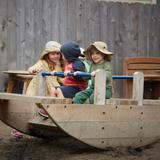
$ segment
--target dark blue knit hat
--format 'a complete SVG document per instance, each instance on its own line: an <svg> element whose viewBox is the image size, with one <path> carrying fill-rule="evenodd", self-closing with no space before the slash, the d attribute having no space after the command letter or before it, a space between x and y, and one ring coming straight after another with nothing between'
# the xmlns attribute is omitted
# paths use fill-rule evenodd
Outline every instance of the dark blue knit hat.
<svg viewBox="0 0 160 160"><path fill-rule="evenodd" d="M72 61L70 62L77 60L78 58L81 54L80 48L78 44L74 42L66 42L68 43L64 43L61 47L61 49L60 49L67 61Z"/></svg>

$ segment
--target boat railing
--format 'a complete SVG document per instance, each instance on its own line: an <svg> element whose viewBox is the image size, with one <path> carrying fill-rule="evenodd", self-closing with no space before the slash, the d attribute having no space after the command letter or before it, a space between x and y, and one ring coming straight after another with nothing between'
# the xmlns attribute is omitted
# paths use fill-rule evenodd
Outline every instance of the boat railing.
<svg viewBox="0 0 160 160"><path fill-rule="evenodd" d="M138 105L141 106L143 105L143 101L144 83L144 76L142 72L136 72L132 75L134 76L119 75L115 75L111 77L114 79L126 79L133 80L133 85L132 100L137 102ZM95 75L95 87L94 100L94 104L97 105L104 105L106 102L105 93L106 95L106 79L107 75L105 71L106 70L99 70ZM44 96L45 92L45 88L46 86L45 81L45 77L48 76L55 76L64 77L64 73L62 72L53 72L55 73L49 72L40 72L39 75L39 84L38 95L40 96ZM89 73L82 72L78 72L77 76L90 77L91 77L91 74ZM74 76L74 73L68 73L67 76Z"/></svg>

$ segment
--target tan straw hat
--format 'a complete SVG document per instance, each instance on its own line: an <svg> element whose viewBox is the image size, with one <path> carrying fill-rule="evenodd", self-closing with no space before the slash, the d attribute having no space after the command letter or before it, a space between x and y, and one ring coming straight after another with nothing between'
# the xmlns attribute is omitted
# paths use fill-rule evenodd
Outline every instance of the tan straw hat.
<svg viewBox="0 0 160 160"><path fill-rule="evenodd" d="M89 58L91 56L89 55L92 48L94 48L98 50L100 52L107 55L113 55L114 53L109 51L108 48L107 44L101 41L97 41L93 43L84 51L85 56L87 57L85 58Z"/></svg>
<svg viewBox="0 0 160 160"><path fill-rule="evenodd" d="M57 52L60 52L61 43L60 45L58 42L54 41L50 41L46 43L45 48L42 53L40 59L43 59L45 55L51 52L55 52L53 51Z"/></svg>

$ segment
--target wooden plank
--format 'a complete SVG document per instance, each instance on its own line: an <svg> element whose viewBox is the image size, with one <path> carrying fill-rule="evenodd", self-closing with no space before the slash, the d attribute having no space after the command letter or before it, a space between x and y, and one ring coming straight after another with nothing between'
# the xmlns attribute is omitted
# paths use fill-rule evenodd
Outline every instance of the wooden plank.
<svg viewBox="0 0 160 160"><path fill-rule="evenodd" d="M0 61L0 71L8 69L8 64L9 60L7 50L8 46L7 45L7 17L8 13L6 12L8 12L7 7L8 9L8 0L5 0L0 2L0 58L1 56ZM6 83L7 77L6 77L2 74L0 72L0 91L4 91L6 87Z"/></svg>
<svg viewBox="0 0 160 160"><path fill-rule="evenodd" d="M77 16L76 21L76 25L77 23L76 28L76 39L78 43L79 43L82 48L84 48L85 44L84 46L84 36L81 34L85 31L83 30L84 28L84 22L83 24L84 16L84 5L85 1L81 0L75 1L76 2L75 6L76 5L75 9L76 11L76 18Z"/></svg>
<svg viewBox="0 0 160 160"><path fill-rule="evenodd" d="M63 41L74 41L78 42L76 36L77 20L77 15L76 4L76 0L65 0L67 4L66 3L67 11L66 9L67 15L63 15L68 17L63 17L67 19L65 21L63 18L64 22L66 22L66 28L62 29L65 30L66 30L65 36L62 35Z"/></svg>
<svg viewBox="0 0 160 160"><path fill-rule="evenodd" d="M136 72L134 73L133 84L133 88L132 99L137 100L138 101L138 105L142 105L141 106L143 105L143 100L144 86L144 74L141 72Z"/></svg>
<svg viewBox="0 0 160 160"><path fill-rule="evenodd" d="M160 62L158 63L146 63L148 62L145 63L141 62L141 64L135 63L136 64L132 64L134 63L128 64L128 70L137 70L135 69L140 70L149 70L147 69L152 70L158 70L159 69L160 71Z"/></svg>
<svg viewBox="0 0 160 160"><path fill-rule="evenodd" d="M159 67L160 62L160 58L156 57L128 57L124 59L123 66L123 74L126 75L132 75L134 72L139 71L144 73L144 78L145 82L149 80L157 81L157 84L160 79L159 77L160 69L160 65ZM123 80L123 94L125 98L131 98L132 92L131 94L132 88L132 81L128 80ZM145 91L144 98L146 98L147 94ZM154 97L158 97L159 96L155 94Z"/></svg>
<svg viewBox="0 0 160 160"><path fill-rule="evenodd" d="M145 99L143 102L144 105L156 105L160 106L160 100L157 100Z"/></svg>
<svg viewBox="0 0 160 160"><path fill-rule="evenodd" d="M29 134L30 134L30 132L28 126L28 120L29 120L33 118L35 113L37 113L33 111L36 109L36 105L33 103L26 102L14 100L10 100L9 102L7 101L0 101L0 119L5 123L11 127L15 128L24 133Z"/></svg>
<svg viewBox="0 0 160 160"><path fill-rule="evenodd" d="M46 79L45 81L46 78L42 76L42 72L39 72L37 76L38 76L38 96L45 96L46 95L45 90L46 92Z"/></svg>
<svg viewBox="0 0 160 160"><path fill-rule="evenodd" d="M0 8L0 52L1 56L0 65L0 70L4 70L8 68L8 64L7 51L7 0L3 0L5 1L1 1Z"/></svg>
<svg viewBox="0 0 160 160"><path fill-rule="evenodd" d="M42 9L42 18L41 16L42 20L42 28L43 42L46 43L48 41L52 40L51 34L50 33L52 32L52 28L51 21L52 23L51 19L52 21L52 16L51 12L52 14L51 8L52 10L52 4L51 0L45 0L44 2L43 0Z"/></svg>
<svg viewBox="0 0 160 160"><path fill-rule="evenodd" d="M27 1L23 0L16 0L16 17L17 21L16 22L17 26L16 27L17 38L16 49L17 47L16 54L18 55L17 58L17 68L23 70L27 69L24 67L25 55L25 45L26 41L25 36L25 2ZM7 68L10 69L12 68Z"/></svg>
<svg viewBox="0 0 160 160"><path fill-rule="evenodd" d="M0 93L0 100L9 100L7 101L14 100L27 102L38 103L52 103L56 104L63 103L63 104L68 103L72 103L72 99L63 99L52 97L35 96L29 96L16 94L10 93Z"/></svg>
<svg viewBox="0 0 160 160"><path fill-rule="evenodd" d="M137 44L138 52L138 56L150 56L148 55L152 56L151 52L150 54L150 48L149 50L150 46L149 44L150 42L150 37L149 32L150 28L151 8L149 5L144 5L146 6L140 6L138 17L138 23L137 28L138 32L136 33L138 33L137 38L138 43ZM145 27L145 31L144 29Z"/></svg>
<svg viewBox="0 0 160 160"><path fill-rule="evenodd" d="M149 48L150 52L150 56L152 54L154 56L158 55L156 53L160 52L158 51L159 49L157 45L156 46L156 42L160 40L159 34L159 30L156 29L158 29L158 25L160 25L159 19L158 21L156 14L155 16L155 14L159 13L159 5L157 8L157 5L153 5L153 7L151 9L150 15L149 30L149 35L150 39L149 40L150 44ZM159 55L157 56L158 58L159 56Z"/></svg>
<svg viewBox="0 0 160 160"><path fill-rule="evenodd" d="M68 0L60 0L59 2L58 0L59 6L60 7L58 11L59 17L59 26L64 26L60 28L59 33L59 40L62 44L63 43L66 41L71 41L70 37L68 40L67 38L68 36L67 35L68 27L67 29L68 25L67 27L68 22L67 22L69 14L68 11L69 13L68 8Z"/></svg>
<svg viewBox="0 0 160 160"><path fill-rule="evenodd" d="M25 46L24 55L23 64L23 68L27 69L28 67L32 65L34 56L34 45L35 41L34 32L34 23L35 19L34 14L34 0L26 0L28 1L24 1L25 5Z"/></svg>
<svg viewBox="0 0 160 160"><path fill-rule="evenodd" d="M107 105L103 106L99 105L87 105L83 106L74 104L66 105L53 105L55 104L49 105L50 104L42 106L48 113L53 121L62 129L67 133L72 136L81 141L95 147L105 149L108 147L137 147L145 145L154 142L160 138L160 129L158 129L160 124L160 120L159 113L160 115L160 110L159 106L142 106L142 107L130 105L119 106Z"/></svg>
<svg viewBox="0 0 160 160"><path fill-rule="evenodd" d="M101 70L97 72L96 72L95 76L95 80L94 93L94 104L100 105L104 105L105 103L106 87L106 81L107 75L105 70ZM99 85L99 83L103 84L104 85Z"/></svg>
<svg viewBox="0 0 160 160"><path fill-rule="evenodd" d="M110 98L112 99L107 99L106 102L106 104L115 105L138 105L138 102L136 100L130 99L126 99L114 98Z"/></svg>
<svg viewBox="0 0 160 160"><path fill-rule="evenodd" d="M39 137L48 138L48 137L52 138L56 138L60 136L65 136L64 132L63 132L51 122L48 120L43 121L43 122L39 120L39 124L35 123L35 122L31 124L31 120L33 120L36 115L37 117L37 108L35 104L31 102L27 102L16 100L11 100L9 101L0 101L0 118L3 122L9 126L18 130L23 133L34 136Z"/></svg>
<svg viewBox="0 0 160 160"><path fill-rule="evenodd" d="M152 70L148 69L148 70L143 71L145 70L139 70L137 71L144 72L145 75L143 76L146 77L144 76L148 77L146 76L158 75L159 77L160 70ZM126 75L134 75L132 74L138 70L128 70L128 74Z"/></svg>
<svg viewBox="0 0 160 160"><path fill-rule="evenodd" d="M82 106L83 105L69 104L42 104L41 107L45 108L45 109L54 120L54 116L55 116L61 121L71 122L75 121L84 123L87 122L104 122L127 122L125 121L131 122L134 120L135 122L144 120L145 121L150 120L159 119L159 106L155 104L147 104L140 107L141 106L135 105L116 105L118 104L111 105L113 104L99 105L85 104ZM54 109L56 109L56 115L54 115ZM63 113L63 117L59 115ZM79 115L76 114L79 112Z"/></svg>
<svg viewBox="0 0 160 160"><path fill-rule="evenodd" d="M43 0L34 0L33 4L34 6L34 36L37 38L34 38L34 57L33 55L31 64L28 64L28 66L32 66L39 58L46 42L43 38L42 30L43 28L43 23L42 19L43 15L42 9L43 11Z"/></svg>
<svg viewBox="0 0 160 160"><path fill-rule="evenodd" d="M56 127L56 126L50 118L46 118L39 115L36 116L32 118L34 119L29 120L29 122L28 123L37 127L37 126L41 127L42 126L55 127Z"/></svg>
<svg viewBox="0 0 160 160"><path fill-rule="evenodd" d="M115 105L138 105L138 101L136 100L130 99L126 99L114 98L110 98L112 99L108 99L106 100L106 104ZM160 100L146 99L144 99L143 102L144 105L159 105L160 107Z"/></svg>
<svg viewBox="0 0 160 160"><path fill-rule="evenodd" d="M29 73L28 71L24 70L8 70L6 71L2 71L2 73L9 74L15 74L28 75L35 75L35 73Z"/></svg>
<svg viewBox="0 0 160 160"><path fill-rule="evenodd" d="M124 58L124 62L128 63L126 64L129 65L127 64L138 63L159 63L160 62L160 58L158 57L145 57L139 56L141 57L126 57Z"/></svg>
<svg viewBox="0 0 160 160"><path fill-rule="evenodd" d="M7 14L8 12L7 17L7 37L6 41L7 47L7 58L9 63L7 63L8 68L16 69L17 65L16 67L16 63L17 55L15 54L16 52L16 25L17 27L16 20L16 0L12 0L12 1L9 2L11 3L7 3Z"/></svg>
<svg viewBox="0 0 160 160"><path fill-rule="evenodd" d="M61 9L60 8L60 4L59 0L54 0L53 2L52 0L51 10L51 14L52 16L51 21L51 25L52 29L51 30L51 34L53 38L52 39L57 41L60 42L60 33L61 27L59 27L60 23L60 15L59 13Z"/></svg>

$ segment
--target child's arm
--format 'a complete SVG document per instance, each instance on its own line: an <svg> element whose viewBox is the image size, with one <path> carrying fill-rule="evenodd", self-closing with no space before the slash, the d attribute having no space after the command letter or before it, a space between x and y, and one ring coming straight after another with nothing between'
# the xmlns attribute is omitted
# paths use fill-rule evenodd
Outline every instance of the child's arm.
<svg viewBox="0 0 160 160"><path fill-rule="evenodd" d="M73 63L73 70L70 72L76 72L80 71L81 72L85 72L86 71L85 68L85 64L84 63L80 61L77 61ZM75 73L75 76L73 78L77 80L87 80L83 78L85 77L77 76Z"/></svg>
<svg viewBox="0 0 160 160"><path fill-rule="evenodd" d="M43 65L41 60L40 60L37 62L32 66L28 68L28 71L31 73L37 73L41 71L43 69Z"/></svg>

